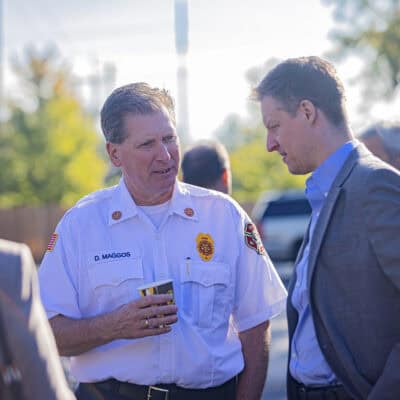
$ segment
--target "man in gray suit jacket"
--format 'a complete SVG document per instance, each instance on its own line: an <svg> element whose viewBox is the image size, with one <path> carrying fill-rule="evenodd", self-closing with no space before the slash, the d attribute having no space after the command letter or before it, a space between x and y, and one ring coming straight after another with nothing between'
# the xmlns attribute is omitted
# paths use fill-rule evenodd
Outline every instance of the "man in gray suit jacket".
<svg viewBox="0 0 400 400"><path fill-rule="evenodd" d="M317 57L304 57L284 61L268 73L255 90L267 130L267 150L278 152L292 174L312 174L307 181L306 194L312 207L312 214L308 232L298 256L290 285L287 309L289 330L288 399L347 399L400 400L400 173L374 156L354 138L348 123L345 106L344 88L331 64Z"/></svg>
<svg viewBox="0 0 400 400"><path fill-rule="evenodd" d="M5 400L11 399L16 400L30 399L35 400L73 400L74 396L68 387L60 362L54 339L40 300L35 267L29 248L24 245L2 240L0 242L0 399Z"/></svg>

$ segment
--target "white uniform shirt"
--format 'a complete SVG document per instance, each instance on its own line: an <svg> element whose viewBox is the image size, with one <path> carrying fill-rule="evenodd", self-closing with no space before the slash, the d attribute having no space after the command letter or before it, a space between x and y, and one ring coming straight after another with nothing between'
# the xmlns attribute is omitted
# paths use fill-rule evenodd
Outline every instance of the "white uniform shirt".
<svg viewBox="0 0 400 400"><path fill-rule="evenodd" d="M236 333L253 327L277 315L285 306L286 292L268 256L257 254L257 243L252 235L244 234L245 228L252 228L251 222L243 210L229 197L219 193L177 182L169 209L158 230L135 204L122 179L118 186L102 190L85 197L66 213L53 236L39 271L42 300L49 318L59 314L75 319L88 318L103 314L140 297L136 287L156 280L173 279L175 301L178 308L178 322L172 326L172 331L163 335L129 340L116 340L71 358L71 372L79 382L99 381L112 377L121 381L149 385L159 383L175 383L181 387L200 388L220 385L240 372L244 365L240 341ZM208 245L212 242L211 253L197 248L197 239L200 233L207 234ZM212 258L208 261L204 259L205 252Z"/></svg>

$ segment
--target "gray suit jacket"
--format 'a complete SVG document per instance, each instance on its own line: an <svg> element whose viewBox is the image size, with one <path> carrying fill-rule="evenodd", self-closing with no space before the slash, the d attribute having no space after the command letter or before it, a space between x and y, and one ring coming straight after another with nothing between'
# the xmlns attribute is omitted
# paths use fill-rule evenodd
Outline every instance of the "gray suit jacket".
<svg viewBox="0 0 400 400"><path fill-rule="evenodd" d="M359 144L352 152L334 181L316 225L310 249L308 282L310 307L316 330L317 339L327 361L348 392L356 399L385 400L400 400L400 173L372 155L363 145ZM289 286L288 315L289 336L290 344L297 322L298 314L290 302L296 277L295 273ZM288 373L288 395L291 399L292 381ZM303 253L301 248L298 260Z"/></svg>
<svg viewBox="0 0 400 400"><path fill-rule="evenodd" d="M29 248L24 245L0 240L0 310L3 321L3 327L4 331L0 333L6 338L11 358L21 373L22 379L22 390L26 399L55 400L71 400L75 398L68 388L54 339L40 300L35 267ZM0 359L0 365L5 361Z"/></svg>

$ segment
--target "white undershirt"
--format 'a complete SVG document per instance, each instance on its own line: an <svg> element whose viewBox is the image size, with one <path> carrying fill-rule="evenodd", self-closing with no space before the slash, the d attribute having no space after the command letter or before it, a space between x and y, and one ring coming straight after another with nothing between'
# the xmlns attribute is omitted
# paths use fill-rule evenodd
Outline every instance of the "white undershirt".
<svg viewBox="0 0 400 400"><path fill-rule="evenodd" d="M166 202L158 205L146 206L139 206L139 207L143 212L151 221L156 228L158 229L163 221L166 214L168 210L170 203L170 199Z"/></svg>

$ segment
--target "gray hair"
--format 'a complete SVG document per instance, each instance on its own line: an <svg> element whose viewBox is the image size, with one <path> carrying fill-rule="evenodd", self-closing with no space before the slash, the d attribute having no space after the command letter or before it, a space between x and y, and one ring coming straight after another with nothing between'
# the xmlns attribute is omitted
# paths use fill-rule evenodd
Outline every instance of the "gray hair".
<svg viewBox="0 0 400 400"><path fill-rule="evenodd" d="M400 155L400 122L384 122L373 125L361 133L360 136L361 139L366 139L375 136L377 136L381 138L385 150L390 156L395 157Z"/></svg>
<svg viewBox="0 0 400 400"><path fill-rule="evenodd" d="M140 115L152 114L165 108L167 111L173 124L175 125L175 112L173 100L168 91L164 89L154 88L145 83L134 83L123 86L114 90L106 100L101 110L101 125L103 133L107 142L114 143L122 143L127 136L124 130L124 119L127 114Z"/></svg>

